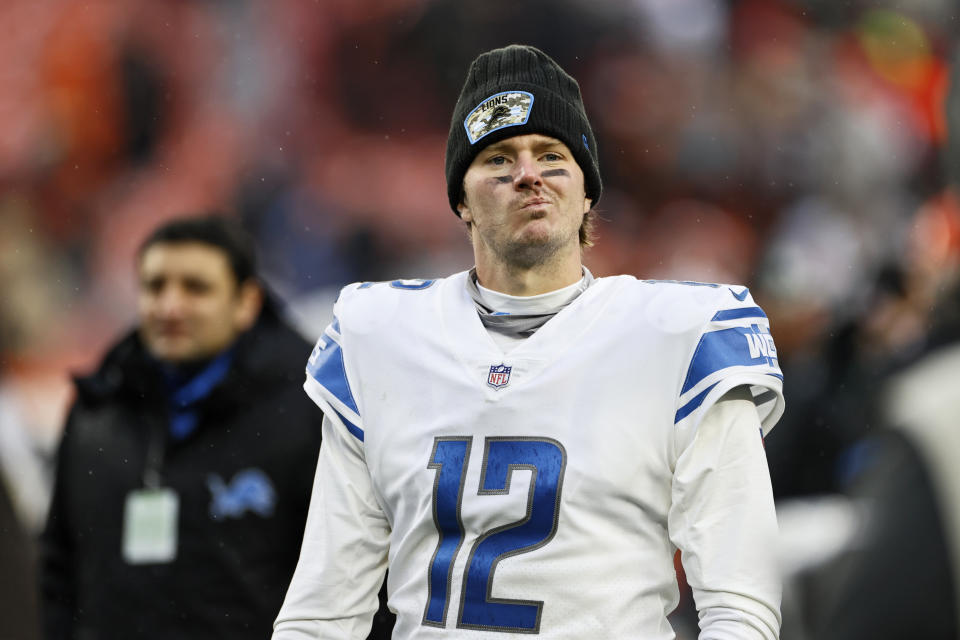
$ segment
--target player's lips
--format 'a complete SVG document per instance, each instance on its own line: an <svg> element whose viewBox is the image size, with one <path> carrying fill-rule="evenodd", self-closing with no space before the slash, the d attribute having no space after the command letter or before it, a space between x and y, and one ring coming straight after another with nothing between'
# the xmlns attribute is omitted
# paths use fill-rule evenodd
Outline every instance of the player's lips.
<svg viewBox="0 0 960 640"><path fill-rule="evenodd" d="M534 198L524 202L520 208L525 209L538 208L549 204L549 200L544 198Z"/></svg>

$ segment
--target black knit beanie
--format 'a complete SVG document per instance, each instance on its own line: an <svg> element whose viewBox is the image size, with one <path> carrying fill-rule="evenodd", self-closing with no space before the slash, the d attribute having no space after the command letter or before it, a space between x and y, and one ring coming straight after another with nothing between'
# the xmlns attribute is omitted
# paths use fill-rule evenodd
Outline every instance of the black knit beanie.
<svg viewBox="0 0 960 640"><path fill-rule="evenodd" d="M510 137L535 133L547 135L562 141L571 150L585 177L585 194L596 206L602 191L596 142L584 108L578 83L552 59L540 50L527 45L512 45L481 54L472 63L453 113L446 150L446 175L449 204L459 217L457 206L461 201L463 177L474 158L486 146Z"/></svg>

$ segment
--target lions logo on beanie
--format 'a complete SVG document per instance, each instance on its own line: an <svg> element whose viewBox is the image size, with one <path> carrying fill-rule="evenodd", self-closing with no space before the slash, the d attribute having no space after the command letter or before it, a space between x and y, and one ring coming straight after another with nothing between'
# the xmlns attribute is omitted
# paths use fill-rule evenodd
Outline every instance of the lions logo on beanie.
<svg viewBox="0 0 960 640"><path fill-rule="evenodd" d="M595 139L585 111L578 83L552 59L540 50L527 45L511 45L481 54L472 62L464 85L453 112L446 150L446 171L448 198L452 210L459 215L457 207L461 200L463 177L476 155L486 146L510 137L536 133L550 136L563 142L572 152L585 177L585 195L596 205L602 190Z"/></svg>
<svg viewBox="0 0 960 640"><path fill-rule="evenodd" d="M470 143L474 144L481 138L501 128L525 124L529 120L530 112L534 99L533 94L525 91L505 92L492 96L474 108L466 117L463 123Z"/></svg>

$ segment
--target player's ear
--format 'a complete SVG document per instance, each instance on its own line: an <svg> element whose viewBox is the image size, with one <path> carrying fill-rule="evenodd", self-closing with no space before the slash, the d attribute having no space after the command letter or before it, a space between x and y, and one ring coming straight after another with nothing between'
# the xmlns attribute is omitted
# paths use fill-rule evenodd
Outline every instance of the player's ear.
<svg viewBox="0 0 960 640"><path fill-rule="evenodd" d="M590 210L592 206L592 200L589 198L584 197L584 206L583 213L585 214L590 211Z"/></svg>
<svg viewBox="0 0 960 640"><path fill-rule="evenodd" d="M466 201L466 193L464 195L457 207L460 216L463 221L468 223L472 222L472 214L468 205Z"/></svg>

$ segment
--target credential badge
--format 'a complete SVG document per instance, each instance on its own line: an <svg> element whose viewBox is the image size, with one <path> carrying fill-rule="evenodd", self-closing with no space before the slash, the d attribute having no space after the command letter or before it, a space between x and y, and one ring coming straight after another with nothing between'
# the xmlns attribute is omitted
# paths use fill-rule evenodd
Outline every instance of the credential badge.
<svg viewBox="0 0 960 640"><path fill-rule="evenodd" d="M529 119L534 98L533 94L525 91L509 91L492 95L486 98L469 113L463 123L471 144L475 143L481 138L501 128L525 124Z"/></svg>
<svg viewBox="0 0 960 640"><path fill-rule="evenodd" d="M499 389L505 387L509 382L512 367L502 364L490 366L487 382L488 385L495 389Z"/></svg>

